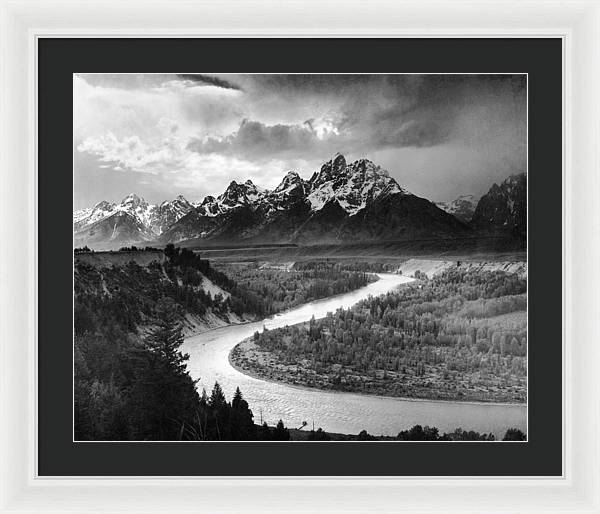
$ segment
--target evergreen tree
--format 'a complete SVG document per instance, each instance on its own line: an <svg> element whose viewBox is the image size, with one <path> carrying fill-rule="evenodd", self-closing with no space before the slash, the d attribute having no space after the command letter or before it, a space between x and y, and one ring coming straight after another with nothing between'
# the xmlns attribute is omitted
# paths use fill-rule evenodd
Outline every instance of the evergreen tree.
<svg viewBox="0 0 600 514"><path fill-rule="evenodd" d="M131 402L139 416L136 425L141 432L137 435L146 439L173 440L180 439L186 432L186 428L195 422L194 415L199 407L199 398L195 388L195 383L188 374L185 366L188 356L178 351L183 341L183 336L178 307L172 299L163 297L159 300L156 310L156 325L146 340L146 347L149 351L148 357L144 359L144 355L140 355L138 377L132 389Z"/></svg>
<svg viewBox="0 0 600 514"><path fill-rule="evenodd" d="M270 440L271 438L271 432L266 422L265 423L264 421L259 430L259 439L262 440Z"/></svg>
<svg viewBox="0 0 600 514"><path fill-rule="evenodd" d="M275 429L273 433L273 440L282 441L286 441L290 440L290 436L289 431L284 425L283 421L280 419L277 424Z"/></svg>
<svg viewBox="0 0 600 514"><path fill-rule="evenodd" d="M226 440L230 438L230 415L231 407L227 402L221 387L216 381L209 400L209 404L212 422L211 439Z"/></svg>
<svg viewBox="0 0 600 514"><path fill-rule="evenodd" d="M171 368L174 373L185 373L186 360L190 357L179 352L179 348L183 343L184 339L182 330L180 309L172 298L162 297L157 303L155 311L156 315L156 326L151 331L149 336L146 340L147 345L151 352L159 356L163 363Z"/></svg>
<svg viewBox="0 0 600 514"><path fill-rule="evenodd" d="M231 416L230 420L231 428L231 435L233 440L251 440L256 439L256 428L253 422L253 414L249 407L240 390L237 386L231 405Z"/></svg>
<svg viewBox="0 0 600 514"><path fill-rule="evenodd" d="M219 383L215 382L209 401L210 407L215 410L221 410L226 407L227 403L225 396Z"/></svg>

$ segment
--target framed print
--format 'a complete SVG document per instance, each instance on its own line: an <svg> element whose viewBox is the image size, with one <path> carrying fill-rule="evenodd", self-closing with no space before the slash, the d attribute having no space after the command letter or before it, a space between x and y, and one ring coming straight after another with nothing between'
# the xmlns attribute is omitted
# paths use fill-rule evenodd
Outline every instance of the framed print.
<svg viewBox="0 0 600 514"><path fill-rule="evenodd" d="M583 35L598 33L574 20L598 19L595 2L574 10L539 3L548 23L564 19L566 30L411 33L405 25L366 34L358 17L335 30L314 31L312 15L298 17L298 31L283 23L284 33L223 23L223 31L30 31L27 68L5 78L8 119L18 117L12 105L25 105L29 130L5 131L6 166L3 166L6 195L5 241L16 242L18 226L28 259L7 262L5 381L19 391L24 404L8 398L5 408L28 429L16 437L15 423L3 424L7 460L21 470L4 478L6 509L37 509L38 495L69 511L69 495L87 508L121 509L143 496L140 509L270 510L289 493L303 511L393 511L498 505L496 510L597 510L597 188L593 172L597 72L586 66L595 55ZM175 6L173 21L195 12L208 16L224 12L215 6ZM425 12L415 5L381 5L382 13ZM25 182L4 171L18 162ZM498 20L509 24L507 6L498 7ZM74 9L82 22L99 12ZM269 2L255 4L250 25ZM5 43L22 29L9 23ZM29 166L14 148L29 148Z"/></svg>
<svg viewBox="0 0 600 514"><path fill-rule="evenodd" d="M555 283L540 279L560 263L559 241L542 239L539 227L560 226L558 211L553 225L550 205L560 200L560 144L536 153L536 141L561 140L561 40L438 40L431 51L412 39L319 39L323 65L311 54L315 39L196 39L76 40L55 38L40 41L40 78L41 134L60 107L60 65L85 66L72 75L72 141L61 145L66 129L39 136L53 147L73 151L73 291L73 326L53 314L41 333L71 329L73 377L57 372L59 351L40 340L40 422L49 429L40 434L39 470L44 474L87 474L106 457L108 474L127 474L112 452L142 446L151 455L169 447L173 468L163 456L150 474L239 474L217 458L232 449L250 464L243 473L264 475L258 455L275 446L289 457L277 473L305 475L319 461L319 474L414 475L415 469L398 464L399 456L446 452L455 466L466 452L475 452L462 470L429 462L417 474L516 474L561 475L561 402L531 404L541 395L560 392L560 317L535 318L536 308L558 313L561 299ZM117 55L132 52L122 66L151 54L156 66L160 55L182 55L191 50L243 68L241 73L102 73L88 58L93 53L117 66ZM391 53L415 53L431 72L408 73L415 61L385 73L355 73L341 59L336 70L323 72L334 55L352 55L354 68L359 60ZM510 56L518 72L434 73L437 58L449 69L449 54L476 56L486 47L486 70ZM270 64L284 51L301 69L311 63L314 73L243 73L261 67L268 52ZM65 402L64 412L73 412L70 440L55 437L66 421L50 398L66 398L72 389L72 402ZM213 456L212 467L183 472L185 460L177 454ZM544 334L544 357L536 367L536 348L529 344L529 334ZM536 201L536 180L527 169L544 168L544 191ZM41 234L58 235L42 228L52 220L51 212L43 214ZM48 289L56 297L60 280L56 272ZM95 458L76 462L80 447ZM541 262L532 272L530 255L543 255ZM343 466L332 457L340 452L351 461ZM50 161L42 147L39 164ZM50 194L52 181L41 188Z"/></svg>
<svg viewBox="0 0 600 514"><path fill-rule="evenodd" d="M479 441L527 441L527 172L527 106L526 74L268 74L81 74L74 75L74 204L74 283L74 441ZM399 185L420 176L437 199L484 182L482 199L469 193L437 204ZM335 148L372 155L406 164L391 173L368 158L347 158ZM150 203L137 193L123 193L133 187L156 198L176 192L175 199ZM461 162L479 163L461 180L452 174ZM138 133L154 118L159 131L144 142ZM481 163L484 159L498 183L487 187ZM442 147L450 146L442 169L433 171ZM155 114L155 106L170 96L174 104ZM198 120L189 121L189 109L198 109ZM485 141L473 140L474 134L490 134ZM450 156L471 150L469 158ZM180 193L202 196L190 201ZM302 154L315 153L314 163ZM220 113L213 127L214 110Z"/></svg>

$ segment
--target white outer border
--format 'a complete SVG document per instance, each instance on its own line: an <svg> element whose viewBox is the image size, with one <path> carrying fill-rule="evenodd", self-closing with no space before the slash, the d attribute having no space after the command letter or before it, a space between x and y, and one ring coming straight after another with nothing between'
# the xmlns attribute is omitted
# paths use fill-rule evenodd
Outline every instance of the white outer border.
<svg viewBox="0 0 600 514"><path fill-rule="evenodd" d="M600 61L600 1L505 0L501 2L462 0L375 0L363 3L357 0L291 0L285 5L276 0L222 1L153 0L91 0L84 2L49 0L0 0L0 302L0 512L152 511L257 512L352 512L422 511L427 512L600 512L600 395L599 300L600 226L597 209L600 198L598 176ZM207 479L36 479L34 463L35 360L37 305L35 101L33 80L35 37L40 35L117 36L351 36L406 36L435 37L452 36L515 37L556 36L565 37L565 159L563 219L564 262L565 408L565 479L473 479L469 478L395 479Z"/></svg>

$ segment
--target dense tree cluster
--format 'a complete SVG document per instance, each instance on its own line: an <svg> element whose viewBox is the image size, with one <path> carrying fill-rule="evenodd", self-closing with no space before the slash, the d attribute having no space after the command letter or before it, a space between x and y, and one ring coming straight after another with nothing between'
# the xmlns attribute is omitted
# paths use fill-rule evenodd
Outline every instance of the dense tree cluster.
<svg viewBox="0 0 600 514"><path fill-rule="evenodd" d="M299 261L294 264L293 269L299 271L319 269L325 270L330 269L334 269L340 271L346 271L372 273L387 273L394 272L398 267L397 263L374 262L367 260L364 261L356 260L349 261L345 259L325 259L323 260L315 260Z"/></svg>
<svg viewBox="0 0 600 514"><path fill-rule="evenodd" d="M495 436L490 433L481 433L474 431L466 431L461 428L458 428L451 432L440 434L439 428L435 427L416 425L409 429L399 432L396 437L378 437L370 435L367 431L363 430L355 437L359 440L380 440L419 441L496 441ZM511 428L506 431L503 441L525 441L527 438L525 433L515 428ZM325 433L325 438L330 436Z"/></svg>
<svg viewBox="0 0 600 514"><path fill-rule="evenodd" d="M492 434L479 433L474 431L465 431L459 428L450 433L440 434L438 428L434 427L415 425L410 429L399 433L396 439L404 441L494 441L496 437Z"/></svg>
<svg viewBox="0 0 600 514"><path fill-rule="evenodd" d="M201 288L203 274L192 268L177 267L168 262L163 264L156 262L146 266L141 266L134 262L119 266L99 268L77 260L75 266L75 335L82 335L99 325L116 324L128 331L135 331L141 323L151 323L157 302L162 297L169 297L187 313L202 315L210 308L218 313L227 313L227 306L217 295L213 298Z"/></svg>
<svg viewBox="0 0 600 514"><path fill-rule="evenodd" d="M510 401L524 401L526 392L526 280L501 272L468 272L452 269L435 277L378 297L367 299L350 309L340 310L320 320L312 320L308 323L255 334L254 343L259 352L266 352L271 358L255 359L240 346L233 354L236 364L272 378L321 388L429 398Z"/></svg>
<svg viewBox="0 0 600 514"><path fill-rule="evenodd" d="M222 316L232 312L240 316L246 315L265 317L306 302L349 291L362 287L375 278L362 272L339 271L335 265L318 266L300 271L289 272L271 269L260 269L255 265L226 268L228 275L192 251L176 247L171 244L164 249L166 260L162 263L157 261L143 267L133 261L123 265L101 268L75 260L75 334L84 333L108 312L129 330L134 330L141 323L150 321L155 304L163 296L171 298L183 308L182 312L203 316L209 308L213 313ZM203 286L204 278L219 286L226 294L209 295ZM137 247L124 247L121 251L138 251Z"/></svg>
<svg viewBox="0 0 600 514"><path fill-rule="evenodd" d="M75 337L75 440L285 440L290 435L282 422L275 428L254 426L252 414L238 387L231 402L227 402L219 384L215 385L209 397L204 390L200 397L196 390L196 385L187 372L186 367L187 356L179 351L183 338L180 321L180 307L170 298L162 297L155 306L153 327L144 337L132 332L115 317L108 323L94 326L92 330Z"/></svg>
<svg viewBox="0 0 600 514"><path fill-rule="evenodd" d="M220 265L230 279L232 296L230 303L233 313L253 312L264 318L281 311L289 309L304 303L357 289L377 279L374 275L363 272L342 270L336 263L305 263L299 269L285 270L263 267L256 263L231 263Z"/></svg>
<svg viewBox="0 0 600 514"><path fill-rule="evenodd" d="M75 371L75 413L76 437L83 440L208 439L274 438L284 440L290 437L285 428L253 427L251 413L239 393L230 404L221 398L218 387L212 392L210 402L198 396L193 382L185 370L186 357L177 352L182 341L181 322L184 314L204 315L208 310L222 316L232 311L256 316L286 307L285 303L269 303L259 282L240 285L192 251L168 245L165 249L165 261L142 266L134 262L110 267L98 267L76 259L74 291ZM319 290L319 271L310 285L312 295L330 294L325 285ZM206 292L203 282L206 278L226 292L212 296ZM323 277L323 282L337 290L341 288L339 275L333 274L330 281ZM354 281L352 274L345 274L347 287L360 287L362 280ZM127 246L122 252L136 252L142 249ZM270 290L278 289L278 283L273 283ZM259 296L264 303L256 302Z"/></svg>
<svg viewBox="0 0 600 514"><path fill-rule="evenodd" d="M220 385L216 382L210 396L203 389L195 423L186 427L189 437L195 440L290 440L289 432L281 419L274 428L270 427L265 423L259 426L253 423L253 414L238 387L236 389L231 402L227 401Z"/></svg>
<svg viewBox="0 0 600 514"><path fill-rule="evenodd" d="M126 320L110 310L90 320L84 333L75 336L75 439L80 440L172 440L184 438L183 428L194 421L194 415L198 408L199 400L194 381L189 377L185 368L187 357L178 351L183 339L179 318L179 307L172 299L163 297L156 304L154 314L154 326L144 338L131 332Z"/></svg>

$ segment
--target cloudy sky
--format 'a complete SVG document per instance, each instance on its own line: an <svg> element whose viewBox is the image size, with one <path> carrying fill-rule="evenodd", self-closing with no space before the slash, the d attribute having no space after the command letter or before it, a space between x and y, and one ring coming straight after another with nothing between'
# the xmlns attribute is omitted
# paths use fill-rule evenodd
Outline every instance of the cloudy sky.
<svg viewBox="0 0 600 514"><path fill-rule="evenodd" d="M208 194L219 195L231 180L244 181L250 178L260 187L274 188L288 170L295 170L307 179L338 151L344 154L349 162L365 156L383 167L407 190L435 201L451 200L462 194L480 195L512 173L526 171L526 76L520 75L148 75L77 74L73 77L75 209L90 206L101 200L118 201L132 191L155 203L183 194L189 201L199 201Z"/></svg>

